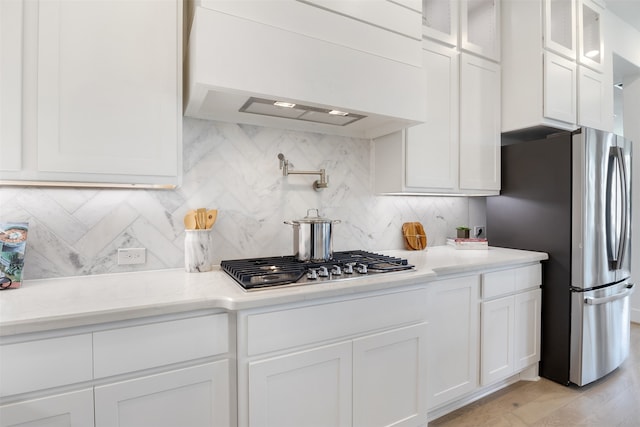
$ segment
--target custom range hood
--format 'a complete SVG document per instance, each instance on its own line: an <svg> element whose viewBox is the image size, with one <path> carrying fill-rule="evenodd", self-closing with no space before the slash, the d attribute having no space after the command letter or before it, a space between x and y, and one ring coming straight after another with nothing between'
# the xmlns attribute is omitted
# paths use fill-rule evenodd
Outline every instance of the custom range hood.
<svg viewBox="0 0 640 427"><path fill-rule="evenodd" d="M194 8L185 71L185 115L198 118L364 138L375 138L423 122L426 115L425 74L422 70L420 41L389 33L417 51L401 54L411 59L404 62L354 48L347 43L343 44L326 40L226 12L198 6ZM275 7L286 2L271 2L270 6Z"/></svg>

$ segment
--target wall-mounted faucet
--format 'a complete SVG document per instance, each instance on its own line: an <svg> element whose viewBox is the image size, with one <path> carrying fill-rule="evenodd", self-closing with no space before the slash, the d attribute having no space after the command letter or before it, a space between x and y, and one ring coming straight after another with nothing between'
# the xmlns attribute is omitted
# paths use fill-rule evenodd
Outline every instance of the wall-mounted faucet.
<svg viewBox="0 0 640 427"><path fill-rule="evenodd" d="M291 170L293 164L288 161L282 153L279 153L278 156L280 168L283 172L283 176L287 176L291 174L319 175L321 179L314 181L313 188L317 191L328 187L328 177L324 168L317 171L297 171Z"/></svg>

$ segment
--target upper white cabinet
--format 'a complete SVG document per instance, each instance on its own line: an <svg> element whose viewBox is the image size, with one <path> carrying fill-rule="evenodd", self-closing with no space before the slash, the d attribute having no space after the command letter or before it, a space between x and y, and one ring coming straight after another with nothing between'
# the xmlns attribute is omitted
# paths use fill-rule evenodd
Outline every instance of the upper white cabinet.
<svg viewBox="0 0 640 427"><path fill-rule="evenodd" d="M460 2L447 0L422 0L423 10L422 9L423 36L434 39L448 44L454 46L458 44L459 6Z"/></svg>
<svg viewBox="0 0 640 427"><path fill-rule="evenodd" d="M0 132L0 170L20 170L22 155L21 141L22 137L22 96L21 92L22 84L22 30L23 0L3 0L0 4Z"/></svg>
<svg viewBox="0 0 640 427"><path fill-rule="evenodd" d="M179 184L181 151L182 1L133 2L52 0L24 3L24 14L21 27L24 35L24 83L21 95L25 108L21 145L24 155L17 167L9 168L3 163L0 178L5 181L46 181L125 184L159 186L174 186Z"/></svg>
<svg viewBox="0 0 640 427"><path fill-rule="evenodd" d="M543 34L544 48L571 59L576 59L576 9L576 4L574 0L544 0Z"/></svg>
<svg viewBox="0 0 640 427"><path fill-rule="evenodd" d="M602 72L604 68L604 57L603 20L602 18L603 8L591 0L579 0L578 3L578 56L580 64L593 68L594 70Z"/></svg>
<svg viewBox="0 0 640 427"><path fill-rule="evenodd" d="M495 61L500 61L500 1L494 0L422 0L423 26L423 36L453 46L459 46L461 49Z"/></svg>
<svg viewBox="0 0 640 427"><path fill-rule="evenodd" d="M476 191L488 194L496 194L500 189L500 95L501 70L500 65L482 58L463 53L461 57L460 78L460 97L459 182L459 186L462 191L472 193Z"/></svg>
<svg viewBox="0 0 640 427"><path fill-rule="evenodd" d="M502 3L502 28L503 32L502 55L503 76L502 87L502 132L509 132L541 126L569 130L582 126L586 126L609 131L613 130L613 85L611 52L604 49L605 43L602 21L603 9L591 0L537 0L533 1L510 1Z"/></svg>
<svg viewBox="0 0 640 427"><path fill-rule="evenodd" d="M444 194L489 195L498 194L500 187L500 84L501 66L494 61L499 59L499 1L457 1L423 0L423 33L427 39L423 41L423 61L425 88L423 98L427 111L427 122L375 139L374 157L375 191L381 194Z"/></svg>
<svg viewBox="0 0 640 427"><path fill-rule="evenodd" d="M500 0L462 0L460 3L460 47L464 50L496 61L500 61L500 39L501 35L500 24Z"/></svg>

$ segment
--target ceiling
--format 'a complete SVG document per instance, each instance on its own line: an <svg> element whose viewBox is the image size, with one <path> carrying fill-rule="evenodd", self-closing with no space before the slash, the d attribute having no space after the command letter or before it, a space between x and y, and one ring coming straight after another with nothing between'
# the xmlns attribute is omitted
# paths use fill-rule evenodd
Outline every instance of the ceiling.
<svg viewBox="0 0 640 427"><path fill-rule="evenodd" d="M607 9L609 10L634 27L640 32L640 0L607 0Z"/></svg>

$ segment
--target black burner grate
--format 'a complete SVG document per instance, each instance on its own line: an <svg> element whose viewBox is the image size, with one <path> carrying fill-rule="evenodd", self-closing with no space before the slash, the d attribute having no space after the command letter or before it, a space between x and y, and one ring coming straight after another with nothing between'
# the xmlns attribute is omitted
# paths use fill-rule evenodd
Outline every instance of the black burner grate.
<svg viewBox="0 0 640 427"><path fill-rule="evenodd" d="M221 266L224 271L231 276L244 288L248 290L293 284L301 281L308 283L305 278L309 269L316 269L323 266L329 269L336 265L342 268L350 264L367 265L367 274L372 274L403 270L408 270L413 268L405 259L364 251L357 250L353 251L334 252L333 259L325 262L307 262L299 261L293 256L268 257L222 261ZM334 281L363 275L358 273L350 276L332 276L318 281Z"/></svg>

